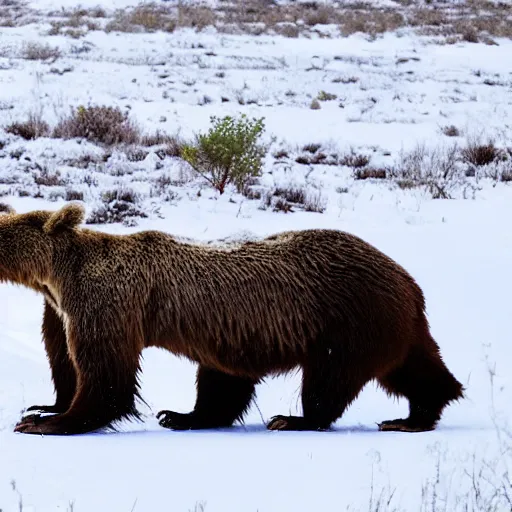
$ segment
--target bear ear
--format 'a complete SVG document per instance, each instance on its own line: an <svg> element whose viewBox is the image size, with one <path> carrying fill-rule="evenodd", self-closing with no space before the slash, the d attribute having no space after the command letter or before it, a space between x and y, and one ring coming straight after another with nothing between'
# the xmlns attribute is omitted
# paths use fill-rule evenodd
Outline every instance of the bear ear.
<svg viewBox="0 0 512 512"><path fill-rule="evenodd" d="M53 213L43 226L43 230L50 235L67 229L72 229L79 225L84 220L85 212L83 206L76 204L68 204L59 210Z"/></svg>
<svg viewBox="0 0 512 512"><path fill-rule="evenodd" d="M9 205L4 203L0 203L0 215L1 213L8 214L14 214L16 213L13 207Z"/></svg>

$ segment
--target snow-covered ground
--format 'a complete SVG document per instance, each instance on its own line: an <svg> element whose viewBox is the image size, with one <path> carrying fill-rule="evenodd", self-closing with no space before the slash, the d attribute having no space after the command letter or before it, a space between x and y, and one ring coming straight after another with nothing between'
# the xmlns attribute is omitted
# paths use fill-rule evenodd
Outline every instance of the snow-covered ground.
<svg viewBox="0 0 512 512"><path fill-rule="evenodd" d="M217 34L214 30L132 34L90 32L81 39L45 35L49 27L44 17L35 25L0 29L0 127L26 119L30 113L39 113L52 127L72 106L92 104L117 105L127 110L147 134L160 130L186 138L208 128L210 116L240 113L265 118L266 138L274 137L261 180L263 187L300 185L321 197L324 212L274 212L230 189L220 197L178 159L157 157L157 149L145 148L143 159L131 158L123 148L110 153L90 143L42 138L29 142L0 131L0 199L20 211L61 206L68 190L82 192L88 211L92 213L105 189L134 189L147 218L137 218L137 225L108 224L93 228L117 233L152 228L201 240L265 235L288 229L324 227L348 230L374 244L407 268L424 289L431 328L449 368L467 388L467 399L448 407L436 431L416 434L378 432L376 422L408 414L406 401L393 402L373 384L367 387L330 433L268 433L263 424L274 414L300 413L300 375L270 379L258 388L256 402L244 424L225 431L172 432L159 427L154 415L163 408L186 411L193 407L195 366L155 348L145 351L142 384L144 423L122 425L121 432L70 437L27 436L11 432L25 407L38 403L51 403L53 390L40 334L42 298L25 289L4 284L0 288L0 510L141 512L203 510L207 512L345 510L507 511L506 492L510 493L511 440L506 427L512 411L510 302L512 286L512 237L508 220L512 213L512 184L489 179L489 168L454 188L453 199L433 199L426 188L402 188L390 180L357 180L346 165L304 165L294 161L304 144L317 143L325 153L342 155L351 150L369 156L372 167L390 167L419 143L432 148L467 144L474 136L491 137L499 148L511 147L512 81L510 70L511 40L499 40L499 46L466 43L439 45L405 31L373 39L359 33L347 38L297 38ZM58 45L63 55L54 62L31 61L21 58L24 41ZM321 90L336 95L336 100L322 101L319 111L308 107ZM171 193L155 186L162 177L172 178ZM461 135L447 138L441 127L455 125ZM86 156L95 163L84 169L75 164ZM45 0L38 8L59 7L62 3ZM284 159L271 156L280 150L289 154ZM126 6L121 0L107 8Z"/></svg>

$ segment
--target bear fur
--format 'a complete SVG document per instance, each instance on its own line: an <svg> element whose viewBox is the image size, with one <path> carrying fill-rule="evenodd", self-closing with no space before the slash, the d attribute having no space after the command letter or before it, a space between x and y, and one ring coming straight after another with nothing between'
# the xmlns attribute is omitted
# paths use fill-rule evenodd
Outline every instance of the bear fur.
<svg viewBox="0 0 512 512"><path fill-rule="evenodd" d="M330 428L369 381L376 379L388 394L409 399L409 417L380 423L380 429L413 432L434 429L445 406L463 396L463 388L446 367L429 330L422 291L411 276L394 261L358 237L341 231L319 229L282 233L268 238L220 247L188 243L160 231L145 231L127 235L113 235L81 228L85 210L72 202L58 211L34 211L20 215L11 210L0 215L0 280L27 286L45 296L42 333L56 391L55 405L29 407L52 415L31 414L22 418L14 431L38 434L78 434L112 426L120 419L138 417L135 401L139 397L139 357L145 347L158 346L198 363L196 407L188 414L165 411L158 413L161 426L173 429L197 429L226 427L243 418L253 398L256 384L268 375L283 374L297 368L302 368L302 416L274 416L267 425L271 430L322 430Z"/></svg>

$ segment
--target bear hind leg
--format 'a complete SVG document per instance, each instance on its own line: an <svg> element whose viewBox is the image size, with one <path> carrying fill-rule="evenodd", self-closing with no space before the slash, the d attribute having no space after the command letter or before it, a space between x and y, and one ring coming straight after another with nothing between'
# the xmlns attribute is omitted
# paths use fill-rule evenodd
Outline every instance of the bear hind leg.
<svg viewBox="0 0 512 512"><path fill-rule="evenodd" d="M229 427L237 420L241 420L247 411L253 397L256 382L250 379L229 375L219 371L199 366L196 378L197 396L194 410L189 413L181 413L165 410L158 412L157 417L162 427L174 430L193 430Z"/></svg>
<svg viewBox="0 0 512 512"><path fill-rule="evenodd" d="M463 386L455 378L445 365L439 353L437 344L430 338L426 346L413 346L402 365L380 378L379 382L388 394L406 397L409 401L409 418L384 421L379 424L379 430L386 431L418 432L434 430L444 409L450 402L455 401L463 397Z"/></svg>
<svg viewBox="0 0 512 512"><path fill-rule="evenodd" d="M268 430L308 431L319 430L328 430L335 421L341 417L348 406L355 400L366 383L371 378L364 378L364 372L355 373L348 368L344 369L339 363L343 358L330 357L329 356L323 359L313 360L303 367L302 400L303 416L290 416L278 415L273 417L267 425ZM338 365L332 362L338 360Z"/></svg>

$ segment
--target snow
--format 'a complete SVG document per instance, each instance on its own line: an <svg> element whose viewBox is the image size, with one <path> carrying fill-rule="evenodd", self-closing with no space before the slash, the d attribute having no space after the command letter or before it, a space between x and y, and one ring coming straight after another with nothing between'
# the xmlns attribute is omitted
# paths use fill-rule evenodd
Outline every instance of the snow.
<svg viewBox="0 0 512 512"><path fill-rule="evenodd" d="M512 236L501 233L500 224L510 207L497 200L492 208L484 202L464 202L469 208L433 208L423 215L432 222L408 225L398 214L392 225L353 219L339 220L316 214L311 222L296 220L294 227L337 227L362 235L409 269L425 290L432 331L439 343L448 366L467 387L467 399L448 408L436 431L422 434L378 433L376 422L406 414L406 402L395 403L370 383L330 433L272 433L265 431L258 408L266 421L273 414L298 411L299 374L271 380L258 388L257 407L252 408L245 425L221 432L177 433L160 429L154 416L162 407L186 411L194 402L194 366L156 349L145 351L142 392L152 410L141 408L146 415L144 424L123 424L123 433L95 434L71 438L33 437L11 433L23 407L51 400L52 389L39 333L42 300L33 293L17 287L4 285L1 294L0 374L2 378L0 493L3 510L14 510L16 497L8 485L14 479L25 504L39 511L54 510L74 501L75 510L130 510L135 502L137 510L154 510L164 506L174 510L191 510L197 501L206 501L206 510L306 510L350 505L364 507L368 499L373 463L377 485L397 487L396 497L407 510L417 510L423 482L434 474L437 450L449 450L443 469L449 477L455 461L468 455L496 454L499 447L492 422L489 398L491 389L484 354L497 365L495 409L509 415L511 395L507 364L510 354L509 331L509 300L512 278L508 269L512 251ZM236 225L228 221L229 215L208 216L190 223L170 218L151 225L179 233L178 224L186 224L182 231L202 239L209 224L223 226L215 231L215 236L224 236L246 227L261 235L289 228L283 215L272 215L272 225L263 213L260 219L254 217Z"/></svg>
<svg viewBox="0 0 512 512"><path fill-rule="evenodd" d="M173 432L160 428L155 416L160 409L191 410L195 397L195 365L155 348L144 351L142 394L149 407L141 406L143 423L122 423L120 432L68 437L39 437L12 433L24 409L34 403L52 403L53 389L40 333L43 299L27 289L3 283L0 288L0 510L19 510L20 495L25 511L109 511L204 510L208 512L261 511L368 510L370 501L395 492L391 504L407 511L421 510L424 486L430 510L464 510L456 498L475 497L471 472L491 471L496 486L508 481L509 442L497 425L506 426L511 413L512 387L509 374L512 237L507 223L512 211L511 185L482 180L472 199L434 200L422 189L402 190L387 184L353 180L346 169L318 165L306 182L319 188L326 203L324 214L299 211L286 214L259 209L259 201L249 201L231 190L221 197L194 178L175 188L180 198L166 203L149 195L153 180L162 174L185 172L173 159L158 166L154 152L141 162L128 162L123 153L113 153L105 170L86 169L97 185L85 184L82 171L68 162L86 154L101 158L102 150L89 143L48 139L25 141L6 135L0 166L0 198L21 212L39 208L55 209L64 204L60 187L40 187L43 198L19 197L20 190L35 191L33 161L67 178L74 189L84 191L87 210L92 212L102 191L118 186L135 188L151 214L133 226L115 224L92 227L117 234L152 228L203 241L272 234L284 230L320 227L346 230L364 238L400 263L416 278L425 293L430 324L448 367L467 388L466 399L447 408L436 431L416 434L378 432L376 422L407 415L407 401L394 401L370 383L329 433L268 432L263 425L274 414L300 413L300 373L268 380L257 388L257 398L243 426L209 432ZM0 127L38 110L52 126L70 106L90 103L118 105L128 110L148 133L158 129L188 137L207 128L210 116L241 112L265 118L266 136L276 135L275 147L285 147L293 154L305 143L316 142L339 153L351 147L371 156L374 165L388 165L403 151L422 143L435 147L448 143L439 127L454 123L462 132L455 140L461 145L473 136L493 137L500 146L510 145L511 77L504 63L510 58L511 41L500 39L498 47L465 43L441 46L406 32L386 35L374 41L360 34L340 39L231 36L207 29L199 34L186 29L172 34L124 34L91 32L78 41L62 36L46 36L42 23L2 30L0 41ZM268 160L263 183L305 183L310 166L276 164ZM19 59L23 41L43 41L60 47L65 56L50 64ZM320 111L308 106L321 89L338 95L335 101L323 102ZM37 9L53 9L71 2L44 0ZM483 474L477 479L485 494L493 491ZM110 1L109 8L125 7L130 1ZM357 77L356 83L332 82L339 78ZM205 94L213 99L208 105L197 104ZM49 70L73 68L62 76ZM11 156L19 149L28 160ZM348 187L348 193L338 193L336 187ZM77 52L87 42L92 50ZM498 85L484 84L491 77Z"/></svg>

